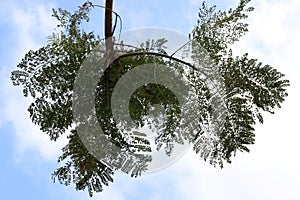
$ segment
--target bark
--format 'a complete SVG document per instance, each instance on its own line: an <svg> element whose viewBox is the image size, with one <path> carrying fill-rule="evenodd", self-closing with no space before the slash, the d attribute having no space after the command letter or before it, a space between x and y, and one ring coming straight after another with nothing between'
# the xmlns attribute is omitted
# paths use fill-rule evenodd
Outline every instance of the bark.
<svg viewBox="0 0 300 200"><path fill-rule="evenodd" d="M104 25L105 31L104 29L105 37L105 42L106 50L108 55L112 53L113 49L113 43L112 38L113 34L112 29L112 18L113 4L113 0L106 0L105 7L105 16L104 20L105 27Z"/></svg>

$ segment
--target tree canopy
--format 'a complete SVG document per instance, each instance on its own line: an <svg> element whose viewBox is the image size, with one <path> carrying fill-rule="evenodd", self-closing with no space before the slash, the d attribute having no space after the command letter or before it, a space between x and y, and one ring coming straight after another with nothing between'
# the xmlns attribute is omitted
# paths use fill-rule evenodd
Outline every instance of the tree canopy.
<svg viewBox="0 0 300 200"><path fill-rule="evenodd" d="M93 32L87 32L81 27L82 23L89 21L89 11L97 6L88 1L84 4L74 14L62 9L53 9L53 15L59 22L60 32L52 34L47 44L36 51L30 50L11 74L12 83L23 88L24 97L30 96L34 99L28 109L32 122L40 127L52 140L56 140L63 134L68 134L68 143L62 150L62 154L57 161L63 164L52 175L53 180L66 185L75 184L77 190L88 189L90 195L103 190L103 185L107 185L113 181L114 171L121 170L135 177L147 170L147 166L151 159L151 155L147 154L152 151L148 140L142 137L128 138L126 131L121 129L114 119L111 107L113 91L118 82L124 75L138 66L154 63L168 66L178 74L184 76L187 85L193 88L193 95L197 97L193 103L193 127L200 131L195 132L191 129L186 129L183 136L176 131L181 122L181 115L180 101L172 91L160 84L148 84L140 87L134 91L129 103L129 110L130 116L136 125L140 127L146 123L153 124L152 118L147 117L154 105L160 104L164 108L166 119L157 121L152 129L158 133L154 140L157 149L163 148L167 154L171 154L175 143L182 143L182 139L187 139L191 144L195 152L215 166L223 167L225 161L230 163L237 150L249 152L249 145L254 144L255 139L254 126L257 122L263 123L262 111L273 113L275 107L279 107L287 95L286 88L289 83L279 71L250 57L247 53L241 56L234 56L229 46L238 41L248 30L248 24L244 22L248 15L254 8L248 6L249 0L241 0L236 8L225 11L216 11L216 6L208 7L204 2L199 10L198 20L189 37L193 42L189 45L192 59L188 62L182 58L177 58L167 53L166 45L168 40L164 38L156 40L150 39L142 42L139 47L133 47L129 45L113 43L114 51L122 51L126 54L115 58L104 72L97 85L95 102L96 116L106 138L123 151L121 152L110 152L110 146L99 146L106 151L108 156L102 161L94 157L85 146L78 134L79 125L74 123L74 116L72 103L76 97L73 92L74 84L80 68L89 55L96 49L102 59L108 53L107 38L102 39ZM223 85L220 103L220 96L215 95L203 78L203 71L196 67L200 63L199 56L204 50L213 62L214 69L207 69L218 73ZM108 165L106 161L111 159L111 154L117 154L119 165ZM226 109L213 108L216 101ZM124 152L130 152L129 157L125 158ZM218 120L222 116L221 126ZM131 154L137 155L132 159ZM197 49L199 45L204 49ZM92 131L86 128L86 132ZM115 30L116 22L112 31Z"/></svg>

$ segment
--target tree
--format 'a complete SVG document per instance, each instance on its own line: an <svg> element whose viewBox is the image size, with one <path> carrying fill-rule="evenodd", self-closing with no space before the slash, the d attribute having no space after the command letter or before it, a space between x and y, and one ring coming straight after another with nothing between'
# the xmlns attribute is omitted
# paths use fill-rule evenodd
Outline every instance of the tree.
<svg viewBox="0 0 300 200"><path fill-rule="evenodd" d="M171 154L174 143L182 143L183 138L188 140L193 146L195 152L213 165L223 167L224 161L230 163L237 150L249 152L248 145L254 144L254 126L257 121L263 123L262 111L273 113L275 106L279 107L287 95L286 88L289 84L288 80L283 79L284 75L268 65L264 65L246 54L234 58L230 46L248 31L248 24L243 22L247 15L254 8L246 6L251 0L241 0L237 8L226 11L216 11L216 7L207 7L204 1L199 11L199 20L189 37L193 42L188 46L193 59L190 63L167 54L165 46L167 40L163 38L155 41L150 39L142 43L140 47L133 47L115 43L112 38L117 22L112 26L112 15L115 14L116 19L120 16L112 10L112 0L107 0L105 8L105 36L104 41L92 32L88 33L79 27L85 21L89 21L89 10L97 6L88 1L73 14L63 9L53 10L53 15L59 22L62 29L59 35L53 34L48 44L36 51L29 51L11 75L11 79L14 85L23 86L23 93L25 97L30 95L34 100L28 109L32 121L53 140L70 130L68 137L69 143L62 149L63 153L57 161L65 163L52 174L53 180L66 185L75 184L78 191L87 188L91 197L94 192L101 192L104 186L113 181L114 170L122 170L135 177L147 170L147 164L151 161L151 157L146 153L151 151L150 142L139 136L129 141L125 130L120 129L113 117L111 106L113 91L117 83L123 75L141 65L155 63L168 66L186 78L187 84L192 87L197 100L194 123L200 130L196 132L187 129L184 137L177 133L176 128L180 123L180 100L167 88L159 84L150 84L139 87L131 97L129 107L130 116L137 126L143 126L151 118L146 118L154 104L161 104L166 112L167 119L155 129L158 135L155 140L158 149L163 147L167 154ZM92 62L110 63L97 85L95 106L97 119L101 126L106 137L123 152L112 152L109 144L97 147L120 159L118 165L111 165L94 157L86 147L78 134L81 124L75 124L72 103L78 97L73 91L76 78L81 65L96 47L104 59L94 60ZM199 63L199 57L204 50L214 62L215 70L220 76L224 85L222 96L224 100L221 104L226 108L226 112L217 109L212 111L213 103L221 99L214 96L201 75L203 71L196 67ZM124 55L118 57L115 51L124 51ZM103 160L111 160L110 155ZM87 133L93 130L84 129ZM82 124L90 122L86 119ZM91 75L97 71L90 71ZM219 119L222 116L221 126ZM199 45L204 49L199 49ZM140 154L135 152L145 152Z"/></svg>

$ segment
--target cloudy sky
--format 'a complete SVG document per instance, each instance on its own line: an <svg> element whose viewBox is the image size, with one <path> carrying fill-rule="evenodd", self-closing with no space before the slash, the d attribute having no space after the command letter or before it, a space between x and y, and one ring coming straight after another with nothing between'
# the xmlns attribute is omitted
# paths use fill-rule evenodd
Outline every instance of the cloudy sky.
<svg viewBox="0 0 300 200"><path fill-rule="evenodd" d="M250 147L251 153L239 153L230 165L226 165L222 170L214 168L200 159L192 152L188 152L183 158L167 169L135 179L121 173L117 173L113 183L101 194L94 197L96 199L112 200L137 199L156 200L165 199L218 200L216 199L233 200L248 199L264 200L268 199L277 200L285 199L290 200L300 200L300 138L298 125L300 109L298 88L300 84L299 48L300 42L300 0L252 0L252 4L256 9L249 18L250 31L234 48L236 54L247 52L253 57L280 70L291 81L291 85L288 89L289 95L281 109L277 109L275 115L265 114L265 124L256 126L256 144ZM58 184L53 184L50 175L57 166L56 159L65 143L65 138L61 138L58 142L50 142L47 136L31 123L27 109L31 99L23 99L21 89L12 86L9 80L9 74L16 66L27 51L38 48L45 44L46 38L55 28L56 22L51 16L51 8L61 7L73 10L84 1L34 0L30 1L6 0L0 0L0 137L0 191L1 199L42 199L47 200L63 199L82 200L88 198L87 192L76 192L72 186L68 187ZM171 29L187 35L194 25L197 19L197 11L201 1L195 0L174 0L170 1L150 0L143 1L133 0L122 1L115 0L115 9L122 17L124 24L123 31L146 27L158 27ZM102 10L94 14L91 23L90 28L102 34L103 21ZM236 5L237 0L208 0L208 4L216 4L220 8L225 9ZM95 0L94 2L103 6L104 0Z"/></svg>

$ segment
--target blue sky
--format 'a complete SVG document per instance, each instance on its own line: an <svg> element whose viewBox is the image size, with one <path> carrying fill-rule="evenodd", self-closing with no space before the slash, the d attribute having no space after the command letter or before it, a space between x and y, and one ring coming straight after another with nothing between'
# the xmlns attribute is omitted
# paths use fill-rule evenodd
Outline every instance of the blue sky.
<svg viewBox="0 0 300 200"><path fill-rule="evenodd" d="M256 144L250 147L251 153L239 153L231 165L226 165L224 170L216 169L198 158L193 152L189 152L172 166L164 170L135 179L121 173L117 173L113 184L102 193L93 198L106 200L143 199L151 200L170 199L212 200L219 199L229 200L250 199L263 200L267 199L278 200L284 199L293 200L300 199L300 154L299 115L300 111L299 102L300 71L298 59L300 40L300 0L253 0L251 4L257 8L249 18L250 31L239 43L233 46L235 54L241 54L245 52L265 63L275 67L285 74L291 82L291 86L288 90L289 96L275 115L265 114L265 124L256 126ZM57 24L51 16L51 7L61 7L73 10L84 1L40 1L36 0L26 1L14 0L10 1L0 0L0 97L0 161L0 191L1 199L42 199L46 200L65 199L79 200L88 199L87 192L76 192L74 188L52 183L50 175L57 166L56 160L67 139L62 137L58 142L50 142L48 137L32 124L26 110L30 100L23 98L20 88L12 87L9 78L10 71L14 69L26 52L31 49L36 49L45 44L46 38ZM197 11L201 1L195 0L176 0L170 1L148 0L144 1L132 0L125 1L115 0L115 9L122 17L124 25L123 31L146 27L158 27L171 29L187 35L193 27L197 18ZM102 33L102 10L98 9L99 13L94 13L91 23L91 28ZM237 0L210 0L208 4L217 4L221 9L236 5ZM103 6L104 0L93 1Z"/></svg>

